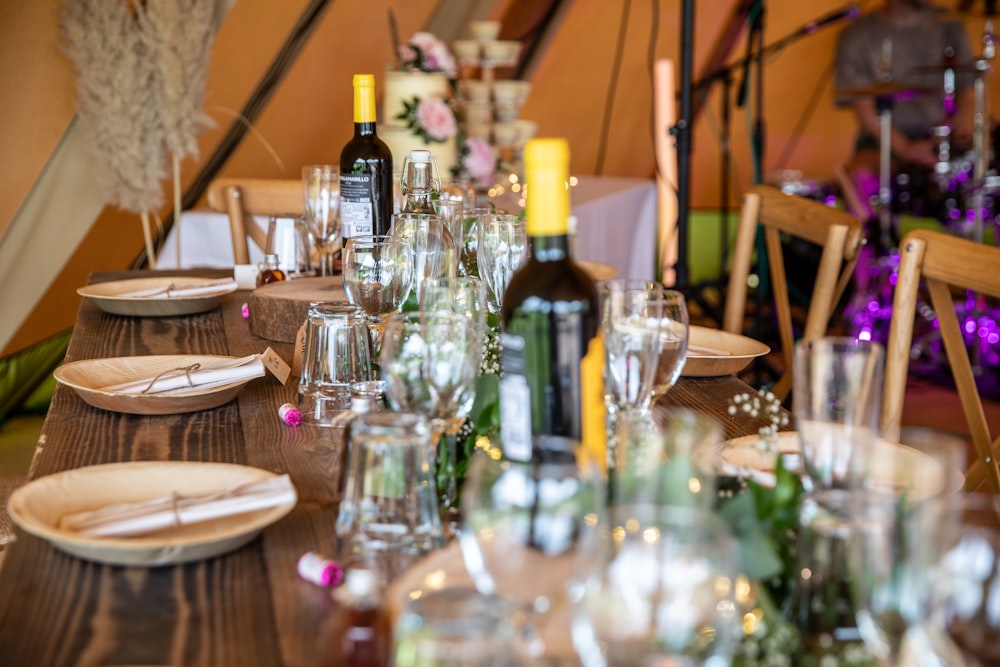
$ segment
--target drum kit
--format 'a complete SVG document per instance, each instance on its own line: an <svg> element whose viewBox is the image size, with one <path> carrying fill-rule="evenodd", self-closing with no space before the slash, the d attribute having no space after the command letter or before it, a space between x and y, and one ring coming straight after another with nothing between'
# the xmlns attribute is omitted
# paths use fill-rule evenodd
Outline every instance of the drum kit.
<svg viewBox="0 0 1000 667"><path fill-rule="evenodd" d="M947 53L940 64L912 69L915 75L939 74L942 86L910 85L885 79L868 87L837 90L837 96L846 99L873 98L879 119L879 168L878 191L872 202L878 226L870 230L866 258L859 262L855 282L855 293L845 312L858 336L886 342L892 309L892 289L899 260L896 244L899 215L935 218L948 232L983 243L987 224L1000 225L1000 178L995 160L999 152L991 139L987 93L992 60L995 56L994 11L986 12L982 56L963 64ZM915 169L894 165L890 149L893 108L898 101L942 93L944 118L950 118L954 111L956 78L960 75L973 77L973 146L958 154L948 123L930 129L937 145L937 160L932 169ZM974 367L1000 367L1000 309L971 293L960 307L959 318L967 323L969 351ZM929 304L919 304L912 353L915 368L923 367L929 373L947 363L939 339L936 318Z"/></svg>

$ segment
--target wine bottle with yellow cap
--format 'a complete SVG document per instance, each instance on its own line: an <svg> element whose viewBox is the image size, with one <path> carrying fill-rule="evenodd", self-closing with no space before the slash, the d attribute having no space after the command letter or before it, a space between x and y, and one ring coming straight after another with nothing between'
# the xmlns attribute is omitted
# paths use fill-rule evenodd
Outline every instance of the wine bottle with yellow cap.
<svg viewBox="0 0 1000 667"><path fill-rule="evenodd" d="M601 463L604 453L603 353L599 336L598 298L594 281L570 257L568 235L570 208L568 185L569 149L566 140L541 138L528 141L524 154L526 185L526 222L531 244L531 258L514 274L504 295L501 310L501 362L503 370L500 389L501 437L504 454L509 460L549 460L577 454L581 442L584 453Z"/></svg>
<svg viewBox="0 0 1000 667"><path fill-rule="evenodd" d="M388 234L393 210L393 197L394 193L392 155L390 149L377 137L376 129L375 82L372 74L356 74L353 78L354 100L354 135L345 145L340 155L341 215L344 245L351 236Z"/></svg>

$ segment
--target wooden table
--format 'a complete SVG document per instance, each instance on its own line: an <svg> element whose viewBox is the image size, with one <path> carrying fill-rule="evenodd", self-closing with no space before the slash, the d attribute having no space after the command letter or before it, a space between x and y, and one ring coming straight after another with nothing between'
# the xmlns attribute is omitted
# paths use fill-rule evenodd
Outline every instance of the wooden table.
<svg viewBox="0 0 1000 667"><path fill-rule="evenodd" d="M334 555L339 443L331 430L285 426L277 417L278 406L295 398L297 387L268 378L251 382L234 402L209 411L173 416L136 416L107 412L87 406L69 387L57 387L29 475L34 478L77 467L122 461L173 460L240 463L291 475L301 500L293 511L244 548L208 561L149 569L112 566L83 561L54 549L45 541L19 532L0 570L0 665L22 666L103 665L305 666L322 665L332 601L327 591L298 579L296 560L308 550ZM240 312L248 293L236 292L216 311L187 317L131 318L107 315L86 301L81 305L66 360L150 354L212 354L242 356L263 351L268 345L291 361L291 345L270 342L253 336ZM745 383L731 377L681 380L668 394L669 402L706 411L723 423L727 437L753 432L758 426L727 415L726 406L733 394L749 390ZM91 276L94 282L123 278L135 274L109 273Z"/></svg>

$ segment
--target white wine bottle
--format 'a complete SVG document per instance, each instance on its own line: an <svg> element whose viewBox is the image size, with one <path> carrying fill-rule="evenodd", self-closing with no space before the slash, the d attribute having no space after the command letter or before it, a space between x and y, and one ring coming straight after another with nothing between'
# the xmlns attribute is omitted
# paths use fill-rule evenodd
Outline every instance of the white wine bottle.
<svg viewBox="0 0 1000 667"><path fill-rule="evenodd" d="M570 257L567 225L570 213L568 185L569 147L563 139L535 139L527 143L524 155L527 187L526 216L532 257L514 274L504 295L501 308L502 377L500 390L501 436L504 455L511 460L550 460L578 454L577 448L582 441L584 450L598 457L603 456L604 428L603 375L603 352L599 336L598 298L594 282Z"/></svg>
<svg viewBox="0 0 1000 667"><path fill-rule="evenodd" d="M393 168L391 151L376 135L375 77L370 74L357 74L353 76L354 100L354 135L345 145L340 155L341 215L343 231L343 241L345 245L350 237L364 235L385 235L389 233L393 208Z"/></svg>

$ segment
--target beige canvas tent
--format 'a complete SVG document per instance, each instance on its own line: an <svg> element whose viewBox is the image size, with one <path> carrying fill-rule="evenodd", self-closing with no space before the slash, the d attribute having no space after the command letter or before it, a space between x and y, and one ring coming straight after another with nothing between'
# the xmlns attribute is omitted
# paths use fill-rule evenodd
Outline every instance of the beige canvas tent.
<svg viewBox="0 0 1000 667"><path fill-rule="evenodd" d="M199 136L199 157L181 163L181 189L190 197L203 191L206 176L295 177L301 164L335 160L351 131L351 74L361 71L383 73L392 51L387 15L392 10L402 37L427 29L448 42L467 35L470 20L491 17L502 22L502 37L530 41L518 72L534 85L521 116L537 121L539 135L567 136L572 146L573 173L654 178L655 168L653 117L653 61L662 58L679 59L682 3L678 0L293 0L277 3L266 0L219 0L204 109L215 124ZM62 50L59 29L61 0L0 2L0 73L3 95L0 111L0 146L4 157L0 182L0 356L10 355L71 326L80 298L74 293L92 271L130 268L143 253L143 236L137 216L105 205L96 186L88 151L74 122L76 90L70 65ZM794 168L815 179L833 180L833 168L847 157L855 126L850 113L833 107L831 67L836 37L842 22L797 40L768 58L764 72L765 171ZM696 1L694 78L741 57L745 51L746 3L741 0ZM691 166L692 209L713 210L720 206L720 85L713 85L697 106ZM765 41L770 44L843 5L833 0L806 3L774 0L766 4ZM747 126L754 104L733 108L731 206L738 205L740 191L752 182ZM219 155L240 114L253 109L253 131ZM972 18L966 23L973 43L978 48L983 21ZM253 97L272 74L276 77L266 96ZM167 203L172 198L172 183L163 182ZM162 218L170 212L169 202L158 212ZM866 12L878 3L861 3Z"/></svg>

